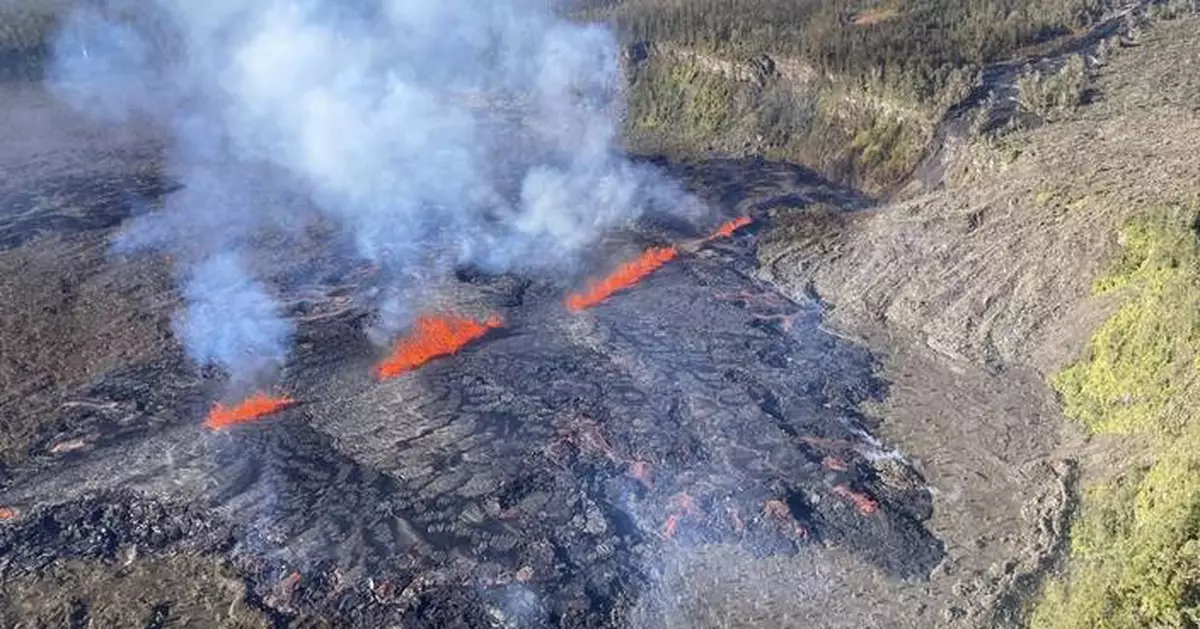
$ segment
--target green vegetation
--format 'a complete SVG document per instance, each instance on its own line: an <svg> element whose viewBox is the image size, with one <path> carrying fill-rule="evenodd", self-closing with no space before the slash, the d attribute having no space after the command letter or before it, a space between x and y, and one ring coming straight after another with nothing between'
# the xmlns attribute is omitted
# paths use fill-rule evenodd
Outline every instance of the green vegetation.
<svg viewBox="0 0 1200 629"><path fill-rule="evenodd" d="M587 18L612 20L628 38L676 44L733 57L744 57L763 54L803 59L822 74L831 74L898 92L906 92L923 101L932 101L950 81L955 69L1007 57L1023 46L1036 44L1087 26L1117 3L1107 0L914 0L884 3L856 0L626 0L581 12ZM860 19L868 13L876 19Z"/></svg>
<svg viewBox="0 0 1200 629"><path fill-rule="evenodd" d="M1114 4L1113 0L655 0L595 1L578 12L580 18L612 23L627 41L648 41L655 49L648 62L635 64L628 131L633 149L689 157L711 153L760 155L803 163L836 180L881 194L905 179L915 168L945 111L968 93L982 65L1067 34L1092 23ZM1065 81L1054 76L1044 91L1052 110Z"/></svg>
<svg viewBox="0 0 1200 629"><path fill-rule="evenodd" d="M902 119L883 117L871 117L862 122L860 131L856 133L851 144L853 161L870 177L874 177L887 182L896 182L908 175L910 170L920 156L928 139L928 135L932 128L914 124Z"/></svg>
<svg viewBox="0 0 1200 629"><path fill-rule="evenodd" d="M704 71L699 65L685 60L667 66L653 65L643 77L646 87L635 95L633 103L639 113L634 123L645 131L671 129L676 133L695 141L702 141L737 121L734 109L735 83L721 75Z"/></svg>
<svg viewBox="0 0 1200 629"><path fill-rule="evenodd" d="M833 178L877 190L906 176L921 156L937 121L916 107L902 105L883 96L849 88L827 78L810 77L803 82L793 82L774 76L745 76L755 71L752 63L740 66L685 52L652 58L634 72L627 132L635 149L686 157L713 152L725 154L760 154L772 159L803 163Z"/></svg>
<svg viewBox="0 0 1200 629"><path fill-rule="evenodd" d="M1186 427L1189 401L1184 398L1195 382L1200 351L1200 254L1197 250L1193 212L1177 209L1164 215L1135 220L1123 233L1124 251L1114 272L1096 283L1096 292L1103 294L1125 292L1126 300L1116 313L1097 331L1088 348L1085 359L1063 371L1051 381L1063 396L1066 413L1097 432L1174 434Z"/></svg>
<svg viewBox="0 0 1200 629"><path fill-rule="evenodd" d="M1050 583L1030 623L1036 629L1119 629L1147 627L1186 628L1200 626L1200 252L1196 231L1197 211L1191 208L1178 207L1133 221L1124 232L1124 251L1111 274L1095 284L1097 293L1119 295L1124 303L1094 336L1084 358L1051 380L1063 397L1067 414L1099 433L1120 433L1147 440L1152 455L1150 464L1125 470L1116 480L1088 489L1072 532L1070 568L1061 580Z"/></svg>

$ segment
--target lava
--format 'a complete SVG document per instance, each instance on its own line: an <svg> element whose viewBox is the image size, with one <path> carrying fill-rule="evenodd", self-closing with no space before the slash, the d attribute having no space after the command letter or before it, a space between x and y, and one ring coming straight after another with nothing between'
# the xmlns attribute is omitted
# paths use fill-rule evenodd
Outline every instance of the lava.
<svg viewBox="0 0 1200 629"><path fill-rule="evenodd" d="M75 451L84 448L88 443L82 438L77 438L60 442L51 447L49 451L54 454L61 454Z"/></svg>
<svg viewBox="0 0 1200 629"><path fill-rule="evenodd" d="M763 508L764 514L773 519L786 522L793 519L790 508L782 500L768 500L764 503Z"/></svg>
<svg viewBox="0 0 1200 629"><path fill-rule="evenodd" d="M635 285L651 273L678 256L678 250L674 247L655 247L649 249L636 259L623 264L608 276L591 284L582 292L570 294L566 300L566 305L569 310L576 312L595 306L614 294Z"/></svg>
<svg viewBox="0 0 1200 629"><path fill-rule="evenodd" d="M617 292L632 287L656 270L675 258L680 252L675 246L649 248L637 258L621 265L613 272L601 280L592 282L584 291L570 294L566 300L566 306L570 311L577 312L590 308L602 302ZM723 224L702 242L730 236L738 229L752 223L749 217L743 216L731 220Z"/></svg>
<svg viewBox="0 0 1200 629"><path fill-rule="evenodd" d="M674 539L681 515L677 513L672 513L667 516L662 528L661 536L666 539Z"/></svg>
<svg viewBox="0 0 1200 629"><path fill-rule="evenodd" d="M709 236L708 240L712 240L725 237L731 237L735 231L752 223L752 219L747 216L742 216L731 220L723 224Z"/></svg>
<svg viewBox="0 0 1200 629"><path fill-rule="evenodd" d="M282 611L294 612L291 603L295 597L297 588L300 584L302 577L300 571L295 571L276 583L271 593L264 597L264 602L271 606Z"/></svg>
<svg viewBox="0 0 1200 629"><path fill-rule="evenodd" d="M671 498L670 503L672 510L667 517L662 527L661 536L667 539L673 539L677 531L678 525L684 518L700 519L704 515L697 505L695 501L689 494L680 492Z"/></svg>
<svg viewBox="0 0 1200 629"><path fill-rule="evenodd" d="M205 426L212 430L217 430L230 426L250 422L283 410L296 404L295 400L286 395L272 396L264 392L258 392L232 408L228 408L219 403L214 405L205 422Z"/></svg>
<svg viewBox="0 0 1200 629"><path fill-rule="evenodd" d="M847 471L848 467L845 461L839 457L827 456L823 458L822 463L823 467L829 470L836 471Z"/></svg>
<svg viewBox="0 0 1200 629"><path fill-rule="evenodd" d="M862 515L867 516L873 514L878 508L878 503L870 497L866 495L852 490L848 487L844 485L838 485L833 488L833 492L838 495L851 501Z"/></svg>
<svg viewBox="0 0 1200 629"><path fill-rule="evenodd" d="M809 539L809 530L802 524L797 522L789 506L784 502L780 500L769 500L764 503L763 511L765 515L776 522L776 524L783 527L785 532L800 540L805 541Z"/></svg>
<svg viewBox="0 0 1200 629"><path fill-rule="evenodd" d="M653 489L653 480L651 467L649 463L643 461L635 460L630 463L628 471L629 475L643 484L648 489Z"/></svg>
<svg viewBox="0 0 1200 629"><path fill-rule="evenodd" d="M489 330L501 327L503 323L500 317L494 315L482 322L453 315L441 315L437 316L422 316L417 319L410 333L397 344L391 355L376 368L376 373L380 380L393 377L414 369L436 358L454 354L470 343L484 336Z"/></svg>

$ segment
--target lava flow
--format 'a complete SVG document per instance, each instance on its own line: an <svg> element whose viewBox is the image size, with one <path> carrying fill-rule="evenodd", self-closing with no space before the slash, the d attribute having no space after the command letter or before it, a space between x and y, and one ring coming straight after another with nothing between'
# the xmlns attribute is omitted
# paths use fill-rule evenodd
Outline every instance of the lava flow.
<svg viewBox="0 0 1200 629"><path fill-rule="evenodd" d="M566 300L566 305L569 310L576 312L592 307L602 302L615 293L635 285L651 273L676 257L679 251L673 247L657 247L649 249L636 259L621 265L611 274L599 281L593 282L585 291L570 294Z"/></svg>
<svg viewBox="0 0 1200 629"><path fill-rule="evenodd" d="M852 502L858 511L864 516L868 516L874 513L878 508L878 503L873 499L865 494L851 490L850 488L844 485L838 485L833 488L833 493Z"/></svg>
<svg viewBox="0 0 1200 629"><path fill-rule="evenodd" d="M489 330L501 327L504 322L497 316L493 315L483 322L455 316L420 316L409 335L398 343L390 356L376 368L376 373L380 380L393 377L416 368L438 357L454 354L467 345L485 335Z"/></svg>
<svg viewBox="0 0 1200 629"><path fill-rule="evenodd" d="M273 396L259 391L234 407L228 408L219 403L215 404L205 422L205 426L212 430L216 430L234 425L251 422L295 405L296 401L287 395Z"/></svg>
<svg viewBox="0 0 1200 629"><path fill-rule="evenodd" d="M723 237L731 237L735 231L752 223L752 219L747 216L742 216L731 220L723 224L709 236L708 240L712 240Z"/></svg>

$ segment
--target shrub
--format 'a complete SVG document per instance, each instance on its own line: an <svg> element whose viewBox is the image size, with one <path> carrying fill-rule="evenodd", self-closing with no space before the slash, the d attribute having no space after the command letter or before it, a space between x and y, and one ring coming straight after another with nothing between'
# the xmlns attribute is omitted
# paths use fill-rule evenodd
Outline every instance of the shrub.
<svg viewBox="0 0 1200 629"><path fill-rule="evenodd" d="M1075 111L1083 102L1089 82L1088 69L1082 56L1073 54L1059 71L1051 73L1036 71L1028 72L1017 80L1020 102L1023 109L1046 121L1053 121L1063 119Z"/></svg>
<svg viewBox="0 0 1200 629"><path fill-rule="evenodd" d="M1096 283L1095 290L1100 294L1124 292L1127 300L1093 336L1084 359L1064 370L1050 381L1063 397L1065 412L1094 431L1114 433L1152 432L1159 433L1180 428L1181 397L1197 378L1195 359L1200 355L1200 259L1192 226L1197 216L1189 210L1175 209L1163 215L1135 220L1123 232L1124 250L1113 272Z"/></svg>
<svg viewBox="0 0 1200 629"><path fill-rule="evenodd" d="M1162 2L1157 2L1149 6L1148 11L1149 15L1152 19L1169 20L1175 19L1194 12L1198 9L1195 0L1167 0Z"/></svg>
<svg viewBox="0 0 1200 629"><path fill-rule="evenodd" d="M1069 572L1048 585L1030 623L1034 629L1131 629L1149 627L1189 629L1200 625L1200 362L1200 251L1195 230L1197 214L1194 209L1179 207L1135 220L1123 231L1124 250L1111 273L1096 283L1096 292L1124 298L1119 310L1096 332L1084 357L1051 380L1063 397L1065 412L1097 433L1126 433L1145 442L1151 455L1148 465L1134 466L1115 480L1089 488L1071 534L1071 559Z"/></svg>

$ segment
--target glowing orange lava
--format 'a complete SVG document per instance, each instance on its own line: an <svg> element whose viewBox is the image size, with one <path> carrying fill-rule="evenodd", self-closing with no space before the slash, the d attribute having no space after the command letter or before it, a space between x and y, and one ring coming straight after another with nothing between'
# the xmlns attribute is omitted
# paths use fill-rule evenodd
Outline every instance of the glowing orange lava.
<svg viewBox="0 0 1200 629"><path fill-rule="evenodd" d="M735 231L752 223L752 219L746 216L742 216L731 220L720 226L708 239L711 240L722 237L731 237Z"/></svg>
<svg viewBox="0 0 1200 629"><path fill-rule="evenodd" d="M493 315L483 322L451 315L418 317L408 336L400 340L389 357L376 368L376 374L381 379L391 378L416 368L436 358L454 354L470 343L484 336L489 330L501 327L503 323L500 317Z"/></svg>
<svg viewBox="0 0 1200 629"><path fill-rule="evenodd" d="M674 513L669 514L664 522L661 533L662 537L669 539L673 539L675 536L680 518L680 514Z"/></svg>
<svg viewBox="0 0 1200 629"><path fill-rule="evenodd" d="M699 509L695 501L689 494L681 492L673 496L670 501L672 512L668 514L661 531L662 538L673 539L677 531L679 523L685 518L699 519L704 516L703 512Z"/></svg>
<svg viewBox="0 0 1200 629"><path fill-rule="evenodd" d="M676 257L679 253L675 247L656 247L647 250L639 257L618 267L614 272L601 280L594 282L584 291L567 296L566 305L569 310L576 312L592 307L602 302L617 292L635 285L651 273Z"/></svg>
<svg viewBox="0 0 1200 629"><path fill-rule="evenodd" d="M214 405L205 422L205 426L212 430L216 430L234 425L251 422L294 405L296 401L286 395L278 396L272 396L264 392L258 392L232 408L228 408L219 403Z"/></svg>
<svg viewBox="0 0 1200 629"><path fill-rule="evenodd" d="M878 503L870 497L866 495L852 490L844 485L838 485L833 488L833 492L838 495L851 501L860 513L865 516L873 514L878 509Z"/></svg>

